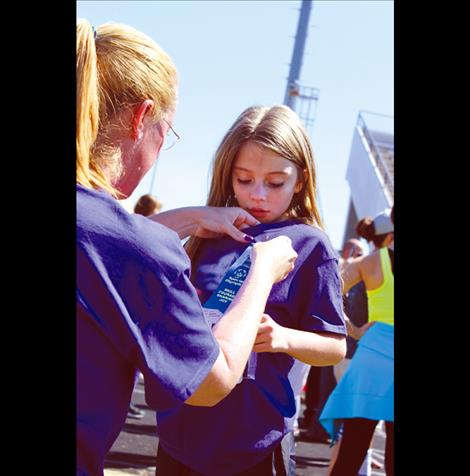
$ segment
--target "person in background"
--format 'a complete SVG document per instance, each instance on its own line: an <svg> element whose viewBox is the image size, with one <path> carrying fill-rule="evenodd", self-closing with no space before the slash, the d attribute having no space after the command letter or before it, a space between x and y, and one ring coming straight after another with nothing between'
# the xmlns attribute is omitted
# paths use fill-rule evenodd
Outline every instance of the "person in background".
<svg viewBox="0 0 470 476"><path fill-rule="evenodd" d="M385 420L386 436L385 467L387 476L393 476L394 472L393 458L394 448L394 280L393 268L394 258L393 244L394 239L393 208L382 212L373 219L369 217L360 220L356 227L357 235L374 244L375 250L367 256L355 258L345 265L342 271L345 295L355 284L364 281L367 293L369 322L360 327L356 326L345 316L349 334L359 341L357 349L347 369L329 398L320 416L320 421L335 440L339 438L338 423L342 423L342 435L336 460L332 462L330 476L356 476L368 450L377 423L381 420Z"/></svg>
<svg viewBox="0 0 470 476"><path fill-rule="evenodd" d="M183 404L202 406L215 406L232 391L243 373L256 337L268 296L274 283L282 281L293 268L297 256L288 237L280 236L263 243L256 243L251 250L252 265L244 283L213 334L206 320L195 289L189 280L190 262L179 240L190 235L209 237L227 233L239 240L251 239L239 229L257 222L249 213L237 207L225 208L190 207L153 215L153 220L126 211L117 200L129 197L155 162L161 150L171 144L177 92L176 68L168 55L148 36L127 25L109 23L93 28L87 20L78 19L76 33L76 168L77 172L76 261L76 468L76 475L102 476L104 459L124 424L131 397L136 369L144 374L146 403L158 411L169 411Z"/></svg>
<svg viewBox="0 0 470 476"><path fill-rule="evenodd" d="M134 207L134 213L142 215L147 217L155 214L159 213L163 206L161 202L157 198L150 194L144 194L139 198Z"/></svg>
<svg viewBox="0 0 470 476"><path fill-rule="evenodd" d="M366 289L363 280L350 288L344 296L344 308L347 316L354 326L360 327L368 322L368 309ZM366 246L358 239L354 238L350 238L345 243L342 252L342 256L340 260L340 269L342 273L346 266L356 258L364 256L368 254ZM338 382L344 372L349 364L349 362L354 354L357 346L357 341L349 335L347 337L347 350L346 357L334 367L335 380Z"/></svg>
<svg viewBox="0 0 470 476"><path fill-rule="evenodd" d="M337 254L322 227L316 201L316 176L310 140L297 114L287 106L252 106L243 111L227 132L216 151L207 206L239 206L259 219L262 224L245 229L258 243L280 235L289 236L298 255L294 271L271 291L244 377L228 397L212 408L197 408L184 405L168 411L157 412L159 444L156 463L158 476L172 476L176 474L219 476L295 475L295 445L293 426L296 415L296 400L310 365L322 366L335 364L343 358L346 350L341 287ZM218 288L227 270L242 254L247 247L230 239L206 240L191 237L186 247L192 263L192 280L199 291L203 305L207 305Z"/></svg>
<svg viewBox="0 0 470 476"><path fill-rule="evenodd" d="M353 325L358 328L368 323L368 306L366 289L363 281L360 281L349 290L344 296L345 313ZM340 261L341 271L351 262L356 258L369 254L367 248L358 238L351 238L346 241L342 251L342 257ZM357 348L357 340L349 335L347 337L347 350L346 357L341 362L334 366L335 387L340 380L347 368ZM366 474L373 469L381 469L383 465L372 457L372 449L370 448L367 456L364 460L363 464L360 469L359 474ZM333 465L340 445L339 439L333 447L330 463L330 469Z"/></svg>

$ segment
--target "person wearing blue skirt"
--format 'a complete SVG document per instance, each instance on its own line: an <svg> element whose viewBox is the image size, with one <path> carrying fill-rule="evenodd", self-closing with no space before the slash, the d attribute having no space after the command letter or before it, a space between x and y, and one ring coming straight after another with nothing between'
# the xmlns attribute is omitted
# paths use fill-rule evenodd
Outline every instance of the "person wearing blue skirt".
<svg viewBox="0 0 470 476"><path fill-rule="evenodd" d="M357 234L374 243L376 249L369 255L354 259L343 269L344 293L360 281L364 281L368 299L369 322L359 329L347 320L349 334L358 340L358 347L346 371L326 403L320 416L320 422L335 442L341 438L336 460L332 461L329 476L356 476L367 452L377 424L381 420L385 421L386 435L385 467L387 476L393 476L394 472L393 460L394 418L394 277L393 270L394 254L393 247L394 233L393 208L381 213L374 218L365 218L359 221L356 227Z"/></svg>

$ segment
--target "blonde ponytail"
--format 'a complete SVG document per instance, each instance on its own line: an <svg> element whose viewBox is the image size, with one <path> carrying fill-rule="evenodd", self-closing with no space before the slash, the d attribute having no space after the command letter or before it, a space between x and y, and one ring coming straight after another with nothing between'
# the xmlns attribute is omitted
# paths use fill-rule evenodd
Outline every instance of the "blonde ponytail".
<svg viewBox="0 0 470 476"><path fill-rule="evenodd" d="M87 20L78 20L77 27L76 58L76 146L77 182L88 188L101 188L116 196L117 192L110 183L101 169L91 158L91 150L97 138L99 126L99 99L96 49L93 28Z"/></svg>

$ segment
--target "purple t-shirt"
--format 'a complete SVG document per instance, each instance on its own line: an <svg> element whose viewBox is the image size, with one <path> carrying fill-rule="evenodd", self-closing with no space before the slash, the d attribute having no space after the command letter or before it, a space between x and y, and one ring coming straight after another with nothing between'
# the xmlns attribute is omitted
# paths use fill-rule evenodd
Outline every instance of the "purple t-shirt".
<svg viewBox="0 0 470 476"><path fill-rule="evenodd" d="M219 353L219 347L205 319L196 291L189 279L190 262L175 232L142 216L130 214L106 193L77 186L77 210L76 261L77 266L76 315L77 348L76 352L77 392L77 473L92 476L102 475L104 458L124 424L133 389L135 370L139 369L144 374L146 398L148 405L158 410L174 409L194 392L210 371Z"/></svg>
<svg viewBox="0 0 470 476"><path fill-rule="evenodd" d="M187 405L157 413L157 423L160 443L169 454L186 465L208 476L231 475L254 466L267 456L287 433L292 430L296 409L294 397L300 393L303 381L309 366L284 353L258 353L254 380L246 378L220 403L211 408L195 407ZM343 317L342 293L338 264L338 256L325 233L314 227L292 220L273 224L263 224L243 230L262 241L281 235L289 236L298 255L293 272L284 280L274 285L265 310L280 325L305 331L347 334ZM218 286L228 268L247 246L227 238L204 241L197 262L193 263L194 282L204 302Z"/></svg>

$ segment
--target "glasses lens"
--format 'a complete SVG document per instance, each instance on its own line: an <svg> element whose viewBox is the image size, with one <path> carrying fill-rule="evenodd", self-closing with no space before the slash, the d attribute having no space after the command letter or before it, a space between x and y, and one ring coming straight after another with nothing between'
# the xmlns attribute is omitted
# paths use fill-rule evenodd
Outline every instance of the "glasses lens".
<svg viewBox="0 0 470 476"><path fill-rule="evenodd" d="M168 129L165 138L164 144L162 150L167 150L173 147L177 141L180 137L179 136L174 130L170 124L165 120L168 126Z"/></svg>
<svg viewBox="0 0 470 476"><path fill-rule="evenodd" d="M170 129L169 128L169 132L166 134L164 143L163 150L167 150L174 146L175 142L175 138Z"/></svg>

